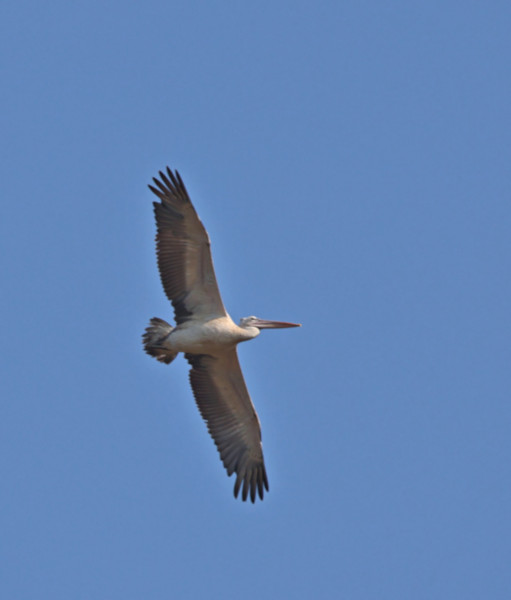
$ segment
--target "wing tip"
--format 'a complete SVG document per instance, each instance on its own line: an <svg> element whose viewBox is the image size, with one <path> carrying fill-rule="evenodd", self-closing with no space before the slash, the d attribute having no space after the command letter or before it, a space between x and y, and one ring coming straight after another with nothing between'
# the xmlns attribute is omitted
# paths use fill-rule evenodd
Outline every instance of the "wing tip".
<svg viewBox="0 0 511 600"><path fill-rule="evenodd" d="M181 177L177 169L173 172L168 165L165 171L161 170L158 172L159 178L155 177L152 178L154 185L148 185L149 189L163 201L165 199L179 199L182 201L190 203L190 199L188 193Z"/></svg>
<svg viewBox="0 0 511 600"><path fill-rule="evenodd" d="M244 502L249 498L252 503L255 503L257 495L261 501L264 499L264 488L269 493L269 485L264 463L255 468L249 473L244 473L244 474L237 472L237 475L233 491L235 499L236 497L237 499L241 488L241 498Z"/></svg>

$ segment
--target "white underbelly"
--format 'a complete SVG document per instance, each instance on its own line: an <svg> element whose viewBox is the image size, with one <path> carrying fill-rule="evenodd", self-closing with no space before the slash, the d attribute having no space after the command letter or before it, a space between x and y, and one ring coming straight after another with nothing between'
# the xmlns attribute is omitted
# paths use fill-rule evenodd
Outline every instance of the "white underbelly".
<svg viewBox="0 0 511 600"><path fill-rule="evenodd" d="M235 346L238 342L242 341L236 331L236 326L231 322L234 327L229 327L230 323L223 319L215 319L208 322L199 324L193 323L184 323L172 331L165 342L165 344L172 352L181 352L193 354L217 354Z"/></svg>

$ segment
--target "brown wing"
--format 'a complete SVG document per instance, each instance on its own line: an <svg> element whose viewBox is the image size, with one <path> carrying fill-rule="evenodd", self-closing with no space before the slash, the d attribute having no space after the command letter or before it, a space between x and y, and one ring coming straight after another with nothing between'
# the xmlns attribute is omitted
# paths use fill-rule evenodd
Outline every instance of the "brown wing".
<svg viewBox="0 0 511 600"><path fill-rule="evenodd" d="M174 307L177 325L184 322L192 315L208 317L225 316L226 312L219 292L212 261L209 237L194 208L178 172L173 173L167 166L167 175L160 171L160 180L153 178L156 187L148 186L161 201L153 203L157 227L156 241L158 266L164 291Z"/></svg>
<svg viewBox="0 0 511 600"><path fill-rule="evenodd" d="M246 501L248 494L253 503L257 494L263 500L264 489L269 490L262 449L260 423L245 384L235 348L225 354L218 356L185 354L186 358L191 365L190 380L198 408L219 451L222 461L230 477L233 472L237 474L233 495L237 497L242 485L242 499Z"/></svg>

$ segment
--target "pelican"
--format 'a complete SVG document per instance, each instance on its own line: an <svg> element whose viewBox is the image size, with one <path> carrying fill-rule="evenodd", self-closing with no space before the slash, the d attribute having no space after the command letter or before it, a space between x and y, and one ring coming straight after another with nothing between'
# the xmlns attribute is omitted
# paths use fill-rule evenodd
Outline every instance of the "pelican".
<svg viewBox="0 0 511 600"><path fill-rule="evenodd" d="M159 200L153 203L157 229L156 242L157 263L163 288L174 309L176 326L172 326L162 319L152 318L143 335L144 350L162 363L170 364L179 352L183 352L191 367L189 378L196 403L216 446L229 477L236 472L234 495L237 499L240 489L243 502L249 497L254 504L257 492L260 500L269 488L262 448L260 423L246 386L237 355L237 344L257 337L262 329L300 327L295 323L265 320L252 316L241 318L239 325L235 324L224 307L214 272L209 237L193 206L179 173L174 173L167 167L166 173L159 172L160 179L153 178L155 186L148 185Z"/></svg>

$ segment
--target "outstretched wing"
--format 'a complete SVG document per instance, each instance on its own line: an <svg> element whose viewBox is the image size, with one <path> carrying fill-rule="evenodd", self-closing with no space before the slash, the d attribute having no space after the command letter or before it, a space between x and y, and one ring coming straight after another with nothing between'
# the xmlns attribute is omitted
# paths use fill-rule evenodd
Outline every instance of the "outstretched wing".
<svg viewBox="0 0 511 600"><path fill-rule="evenodd" d="M223 316L227 314L220 295L214 271L210 249L210 239L191 202L185 187L178 172L173 173L167 166L167 174L159 172L160 180L153 178L156 187L149 185L154 194L159 198L161 202L153 202L157 227L156 241L158 266L164 291L174 307L176 323L180 324L188 320L191 316L207 318Z"/></svg>
<svg viewBox="0 0 511 600"><path fill-rule="evenodd" d="M244 502L249 494L251 501L255 502L256 492L263 500L264 489L269 490L262 449L260 423L246 387L235 348L219 356L185 354L186 358L191 365L190 380L197 405L220 454L221 459L229 475L233 473L237 475L233 493L237 497L241 487Z"/></svg>

